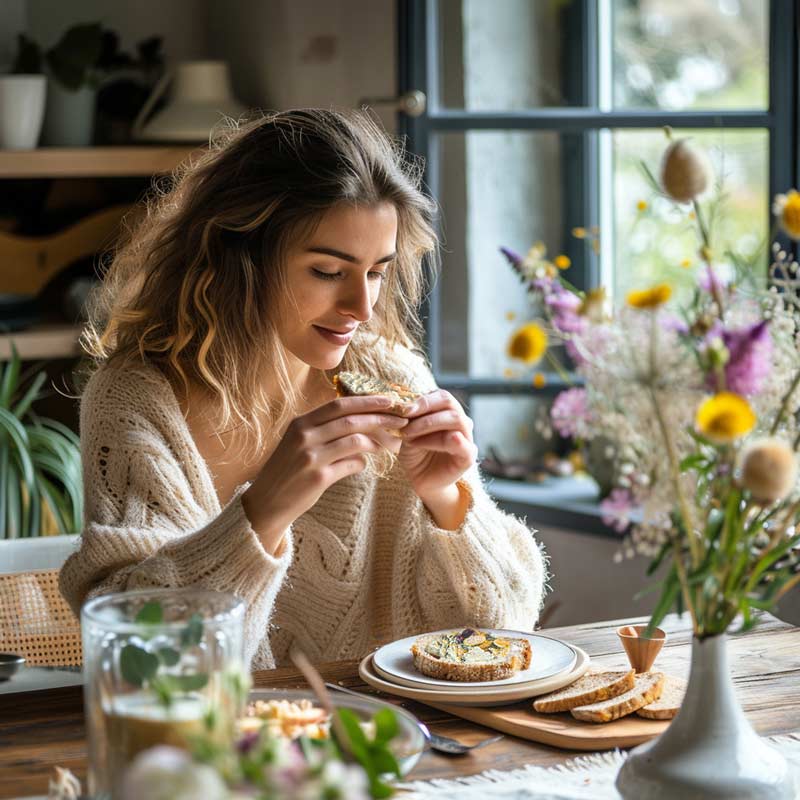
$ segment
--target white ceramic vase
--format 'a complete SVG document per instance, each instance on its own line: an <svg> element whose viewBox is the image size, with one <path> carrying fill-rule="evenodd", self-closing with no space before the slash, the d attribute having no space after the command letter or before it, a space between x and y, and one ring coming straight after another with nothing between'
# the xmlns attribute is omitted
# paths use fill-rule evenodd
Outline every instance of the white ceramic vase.
<svg viewBox="0 0 800 800"><path fill-rule="evenodd" d="M700 640L693 639L690 679L680 712L662 736L633 750L619 772L615 786L626 800L761 800L790 800L795 797L794 782L784 758L757 735L746 718L737 699L729 671L725 634Z"/></svg>
<svg viewBox="0 0 800 800"><path fill-rule="evenodd" d="M31 149L37 146L44 116L46 97L46 79L44 75L0 75L0 149Z"/></svg>

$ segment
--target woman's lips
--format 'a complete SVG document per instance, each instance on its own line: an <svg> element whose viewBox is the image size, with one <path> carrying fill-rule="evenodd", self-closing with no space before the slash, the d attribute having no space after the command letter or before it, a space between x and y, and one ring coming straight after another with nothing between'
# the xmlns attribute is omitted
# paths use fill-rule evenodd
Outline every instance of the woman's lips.
<svg viewBox="0 0 800 800"><path fill-rule="evenodd" d="M317 325L312 325L313 328L324 338L329 342L340 346L348 344L352 338L354 333L354 330L343 334Z"/></svg>

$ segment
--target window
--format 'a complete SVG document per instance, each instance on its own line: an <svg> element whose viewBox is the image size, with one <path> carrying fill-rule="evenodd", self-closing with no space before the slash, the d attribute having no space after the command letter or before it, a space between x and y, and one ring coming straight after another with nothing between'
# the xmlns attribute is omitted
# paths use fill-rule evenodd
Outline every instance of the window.
<svg viewBox="0 0 800 800"><path fill-rule="evenodd" d="M401 90L418 89L427 95L426 113L404 120L410 147L427 158L427 183L442 207L443 269L425 312L429 352L439 385L457 393L469 408L482 456L493 448L505 458L528 460L545 445L536 439L534 421L544 402L565 385L556 372L545 370L546 387L535 389L528 371L509 378L505 346L511 330L533 312L519 282L497 249L503 244L521 252L540 239L552 254L565 253L573 262L568 277L582 289L602 283L615 296L664 274L687 285L696 250L688 225L682 225L671 205L654 198L638 162L655 163L665 146L664 125L691 136L706 149L725 183L728 227L719 237L744 256L753 253L766 235L771 195L797 184L796 97L798 65L795 32L797 10L791 0L684 0L678 4L653 0L537 0L407 0L401 3ZM600 230L599 245L593 249L570 233L577 226Z"/></svg>

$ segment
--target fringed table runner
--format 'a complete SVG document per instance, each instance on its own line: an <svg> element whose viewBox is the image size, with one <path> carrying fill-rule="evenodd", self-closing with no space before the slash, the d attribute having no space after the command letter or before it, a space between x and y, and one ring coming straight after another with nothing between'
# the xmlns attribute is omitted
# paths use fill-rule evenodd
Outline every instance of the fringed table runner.
<svg viewBox="0 0 800 800"><path fill-rule="evenodd" d="M457 779L439 779L401 784L404 791L399 796L406 800L439 800L456 796L459 800L483 800L488 797L510 800L622 800L614 785L618 771L627 756L626 752L617 750L608 752L577 757L557 766L548 768L533 766L507 771L493 770ZM800 797L800 731L791 734L772 737L767 739L787 760L793 770L797 787L797 796Z"/></svg>

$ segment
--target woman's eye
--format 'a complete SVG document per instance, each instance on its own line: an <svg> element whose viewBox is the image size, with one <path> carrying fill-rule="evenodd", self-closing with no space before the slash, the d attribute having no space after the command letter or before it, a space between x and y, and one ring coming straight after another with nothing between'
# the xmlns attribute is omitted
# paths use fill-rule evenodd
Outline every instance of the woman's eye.
<svg viewBox="0 0 800 800"><path fill-rule="evenodd" d="M324 280L334 280L342 276L341 272L332 273L328 273L318 269L312 268L312 273L317 277Z"/></svg>
<svg viewBox="0 0 800 800"><path fill-rule="evenodd" d="M370 270L369 275L370 279L375 280L383 280L385 277L385 272L371 271Z"/></svg>

